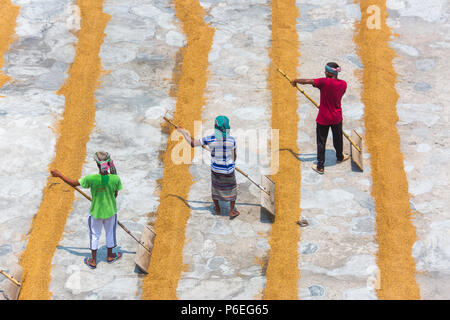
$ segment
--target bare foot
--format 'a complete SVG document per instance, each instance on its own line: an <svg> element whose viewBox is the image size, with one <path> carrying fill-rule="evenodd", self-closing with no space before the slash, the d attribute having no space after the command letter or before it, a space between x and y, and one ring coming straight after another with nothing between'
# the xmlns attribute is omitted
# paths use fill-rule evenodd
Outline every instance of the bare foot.
<svg viewBox="0 0 450 320"><path fill-rule="evenodd" d="M217 215L221 215L221 213L220 208L214 207L214 209Z"/></svg>

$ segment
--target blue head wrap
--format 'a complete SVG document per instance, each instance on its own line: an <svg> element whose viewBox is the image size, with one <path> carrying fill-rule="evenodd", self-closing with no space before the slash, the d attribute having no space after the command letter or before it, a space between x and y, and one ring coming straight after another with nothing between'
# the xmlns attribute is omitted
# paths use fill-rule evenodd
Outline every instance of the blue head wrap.
<svg viewBox="0 0 450 320"><path fill-rule="evenodd" d="M341 70L341 68L340 67L334 68L331 67L327 65L325 67L325 71L326 71L333 74L337 75Z"/></svg>

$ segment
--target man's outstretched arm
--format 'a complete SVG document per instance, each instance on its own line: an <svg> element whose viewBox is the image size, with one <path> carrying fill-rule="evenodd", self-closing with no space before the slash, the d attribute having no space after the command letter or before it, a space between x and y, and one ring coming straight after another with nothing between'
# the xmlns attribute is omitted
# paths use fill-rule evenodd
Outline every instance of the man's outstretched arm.
<svg viewBox="0 0 450 320"><path fill-rule="evenodd" d="M76 180L74 180L64 176L64 175L57 170L55 169L50 171L52 176L55 177L61 178L64 181L73 187L81 186L80 185L80 183Z"/></svg>
<svg viewBox="0 0 450 320"><path fill-rule="evenodd" d="M295 87L297 83L300 84L304 85L307 84L314 85L314 79L293 79L295 80L291 81L291 85Z"/></svg>
<svg viewBox="0 0 450 320"><path fill-rule="evenodd" d="M188 131L181 127L178 127L177 131L178 130L183 135L186 140L191 146L191 147L195 147L203 145L199 139L193 139L190 135Z"/></svg>

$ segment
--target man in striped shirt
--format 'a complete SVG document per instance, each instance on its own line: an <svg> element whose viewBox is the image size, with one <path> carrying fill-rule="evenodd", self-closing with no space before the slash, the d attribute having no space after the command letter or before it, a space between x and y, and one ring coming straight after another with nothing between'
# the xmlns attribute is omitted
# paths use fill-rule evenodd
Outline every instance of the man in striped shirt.
<svg viewBox="0 0 450 320"><path fill-rule="evenodd" d="M237 185L235 175L236 145L235 139L229 135L230 126L229 119L225 116L218 116L215 120L215 134L204 137L200 140L196 139L192 139L187 131L180 127L179 130L192 147L201 146L207 146L211 153L211 181L212 197L214 204L216 214L221 215L220 210L219 201L230 201L230 218L234 218L240 214L235 208L235 204L237 196Z"/></svg>

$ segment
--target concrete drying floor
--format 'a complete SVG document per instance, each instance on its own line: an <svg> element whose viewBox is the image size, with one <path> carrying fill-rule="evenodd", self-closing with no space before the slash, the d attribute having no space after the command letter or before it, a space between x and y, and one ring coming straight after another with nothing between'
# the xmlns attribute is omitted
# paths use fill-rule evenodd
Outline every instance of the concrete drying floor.
<svg viewBox="0 0 450 320"><path fill-rule="evenodd" d="M273 288L279 276L271 267L271 255L296 257L297 265L285 266L296 270L292 289L298 299L450 299L450 294L449 137L449 96L443 70L448 70L450 4L444 0L402 0L372 1L381 13L383 29L393 31L388 41L379 40L372 45L391 49L395 59L369 59L370 52L356 36L368 17L367 1L335 0L319 1L305 0L289 1L281 10L298 10L296 22L273 20L272 11L278 1L194 0L179 1L159 0L79 0L0 0L0 28L13 31L0 33L1 76L10 77L0 88L0 268L13 273L24 260L26 299L171 299L262 299L269 296L265 289L270 280L271 295L283 299L283 288ZM406 226L414 234L402 242L381 240L387 232L398 233L405 226L390 219L390 212L381 201L397 182L395 174L383 176L375 159L387 157L373 139L364 140L364 173L349 161L337 166L330 134L327 144L325 175L319 175L310 169L316 158L315 129L316 108L298 92L296 103L286 106L286 116L298 115L296 146L279 152L295 160L291 171L300 175L299 190L288 190L289 178L277 182L277 192L295 196L300 205L295 212L310 223L303 228L291 223L282 237L300 237L294 251L270 251L276 234L271 232L275 223L282 223L283 212L277 212L275 221L260 210L260 191L237 172L239 188L237 207L242 215L230 221L225 204L219 217L214 212L210 195L209 155L197 149L193 163L182 177L165 177L164 153L172 138L161 127L166 110L182 119L190 112L189 101L199 103L200 113L194 117L204 130L199 136L211 133L215 116L227 114L238 143L238 166L258 182L262 174L270 174L270 159L266 141L271 139L273 97L277 89L270 77L273 48L284 42L272 37L272 26L295 30L297 39L286 39L298 52L296 69L286 70L291 77L322 78L325 62L335 61L343 67L340 75L349 85L343 100L344 129L372 137L383 134L384 123L373 129L369 112L378 106L366 97L371 84L367 72L388 64L397 80L388 86L381 82L374 90L395 90L399 100L391 100L396 116L388 116L399 139L397 158L409 192L402 192L408 207ZM100 149L111 153L124 187L118 196L119 220L139 237L144 224L156 225L155 252L174 251L179 260L153 261L151 268L169 269L176 285L169 295L146 292L151 286L133 264L137 243L118 227L117 236L123 259L107 265L103 233L96 271L83 265L83 258L89 255L87 225L89 202L76 193L71 207L55 218L63 229L53 232L55 244L46 243L28 255L39 257L43 252L51 252L49 261L23 259L31 238L39 244L38 231L51 225L32 225L46 193L66 195L74 191L58 184L53 191L48 169L58 152L61 159L72 158L74 153L86 156L78 164L82 171L73 179L97 171L92 155ZM98 86L92 99L95 122L84 150L74 149L64 154L56 147L69 94L58 91L74 74L76 56L93 54L76 47L92 9L103 11L107 20L103 39L83 38L100 46L98 57L102 72L92 83ZM163 186L171 178L180 184L193 182L185 196L174 194L174 213L180 212L180 220L173 223L175 231L158 222L162 194L172 196ZM198 15L213 32L212 43L197 43L185 34L197 30L188 15ZM183 66L183 59L198 48L209 55L204 69L199 65ZM412 275L404 292L396 292L395 272ZM167 246L163 238L177 231L180 250ZM196 76L207 78L204 89L196 91L188 87ZM318 102L319 90L307 85L303 88ZM40 279L29 269L44 265ZM279 206L288 205L292 198L276 198ZM406 256L414 263L403 265L395 258ZM0 298L8 280L0 276ZM184 12L189 5L198 8L190 13ZM344 149L349 151L349 143L344 137Z"/></svg>

